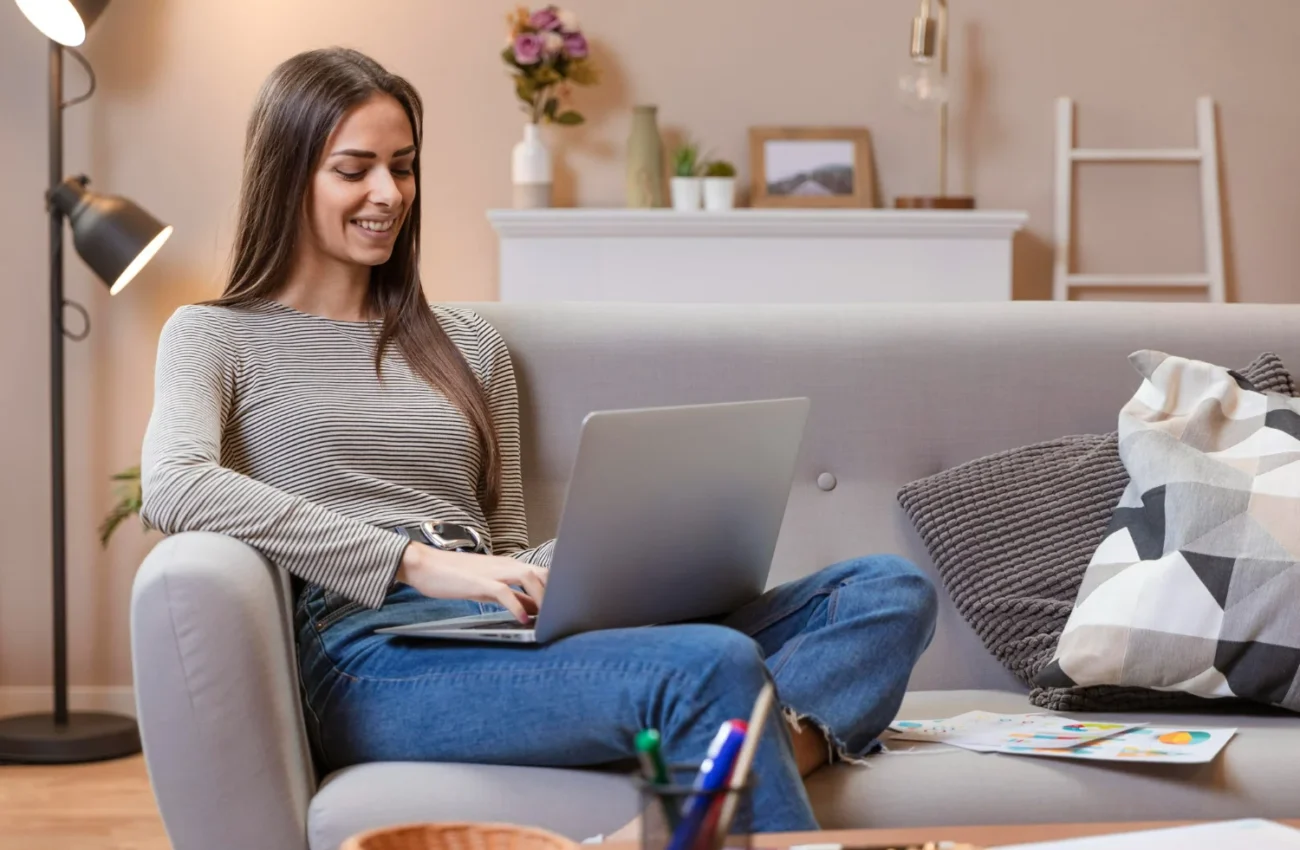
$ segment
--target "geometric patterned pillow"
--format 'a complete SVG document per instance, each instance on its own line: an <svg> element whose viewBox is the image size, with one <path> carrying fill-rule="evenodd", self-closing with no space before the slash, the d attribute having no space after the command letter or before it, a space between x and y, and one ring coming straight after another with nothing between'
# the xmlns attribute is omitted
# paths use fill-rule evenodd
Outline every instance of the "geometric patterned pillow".
<svg viewBox="0 0 1300 850"><path fill-rule="evenodd" d="M1093 553L1105 537L1129 478L1119 454L1117 432L1060 437L980 457L903 485L896 497L921 539L957 612L971 626L990 654L1027 686L1051 660ZM1032 687L1028 698L1032 705L1054 711L1204 711L1220 707L1237 709L1237 701L1204 699L1187 694L1132 687L1097 686L1089 687ZM1283 361L1274 352L1264 352L1240 371L1257 390L1300 395Z"/></svg>
<svg viewBox="0 0 1300 850"><path fill-rule="evenodd" d="M1300 504L1300 400L1259 390L1225 367L1146 350L1129 358L1145 380L1119 416L1119 453L1130 478L1103 541L1092 556L1052 661L1034 679L1039 686L1112 685L1135 686L1211 697L1237 697L1300 711Z"/></svg>

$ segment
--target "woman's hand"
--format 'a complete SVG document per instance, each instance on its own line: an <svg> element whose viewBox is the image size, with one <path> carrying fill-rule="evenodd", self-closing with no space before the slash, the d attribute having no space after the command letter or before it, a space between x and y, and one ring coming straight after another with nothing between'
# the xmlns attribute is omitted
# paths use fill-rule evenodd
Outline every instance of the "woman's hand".
<svg viewBox="0 0 1300 850"><path fill-rule="evenodd" d="M547 577L546 569L509 557L445 551L417 542L411 542L404 551L396 580L411 586L425 596L434 598L461 599L500 604L508 610L522 623L528 623L529 615L537 613L543 600ZM522 588L523 592L516 590L512 585Z"/></svg>

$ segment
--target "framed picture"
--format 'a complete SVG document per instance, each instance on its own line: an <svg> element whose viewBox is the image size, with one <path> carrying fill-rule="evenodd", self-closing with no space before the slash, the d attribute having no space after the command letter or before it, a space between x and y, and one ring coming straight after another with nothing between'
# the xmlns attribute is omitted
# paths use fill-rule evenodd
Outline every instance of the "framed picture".
<svg viewBox="0 0 1300 850"><path fill-rule="evenodd" d="M756 127L750 129L751 204L758 207L874 207L874 187L868 129L853 127Z"/></svg>

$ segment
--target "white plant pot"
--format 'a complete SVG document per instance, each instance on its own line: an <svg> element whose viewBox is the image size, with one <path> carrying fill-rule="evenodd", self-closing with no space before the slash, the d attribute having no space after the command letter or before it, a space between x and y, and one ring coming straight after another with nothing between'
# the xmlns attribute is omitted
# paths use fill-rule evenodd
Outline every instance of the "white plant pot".
<svg viewBox="0 0 1300 850"><path fill-rule="evenodd" d="M672 176L670 184L673 208L680 211L692 211L700 209L702 196L702 178Z"/></svg>
<svg viewBox="0 0 1300 850"><path fill-rule="evenodd" d="M703 181L704 187L704 206L706 210L713 211L728 210L734 208L735 188L735 177L705 177Z"/></svg>
<svg viewBox="0 0 1300 850"><path fill-rule="evenodd" d="M545 208L550 206L553 178L551 154L542 141L538 124L525 123L523 139L514 145L512 153L512 175L514 208Z"/></svg>

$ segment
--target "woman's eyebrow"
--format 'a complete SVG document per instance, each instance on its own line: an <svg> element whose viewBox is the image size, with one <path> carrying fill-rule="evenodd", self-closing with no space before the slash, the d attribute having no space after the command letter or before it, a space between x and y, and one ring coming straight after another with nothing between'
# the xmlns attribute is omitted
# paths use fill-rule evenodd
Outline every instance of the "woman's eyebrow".
<svg viewBox="0 0 1300 850"><path fill-rule="evenodd" d="M362 158L373 159L378 156L375 152L356 149L343 149L345 150L336 151L331 154L332 157L347 156ZM417 150L414 144L393 152L393 157L400 157L413 153Z"/></svg>

